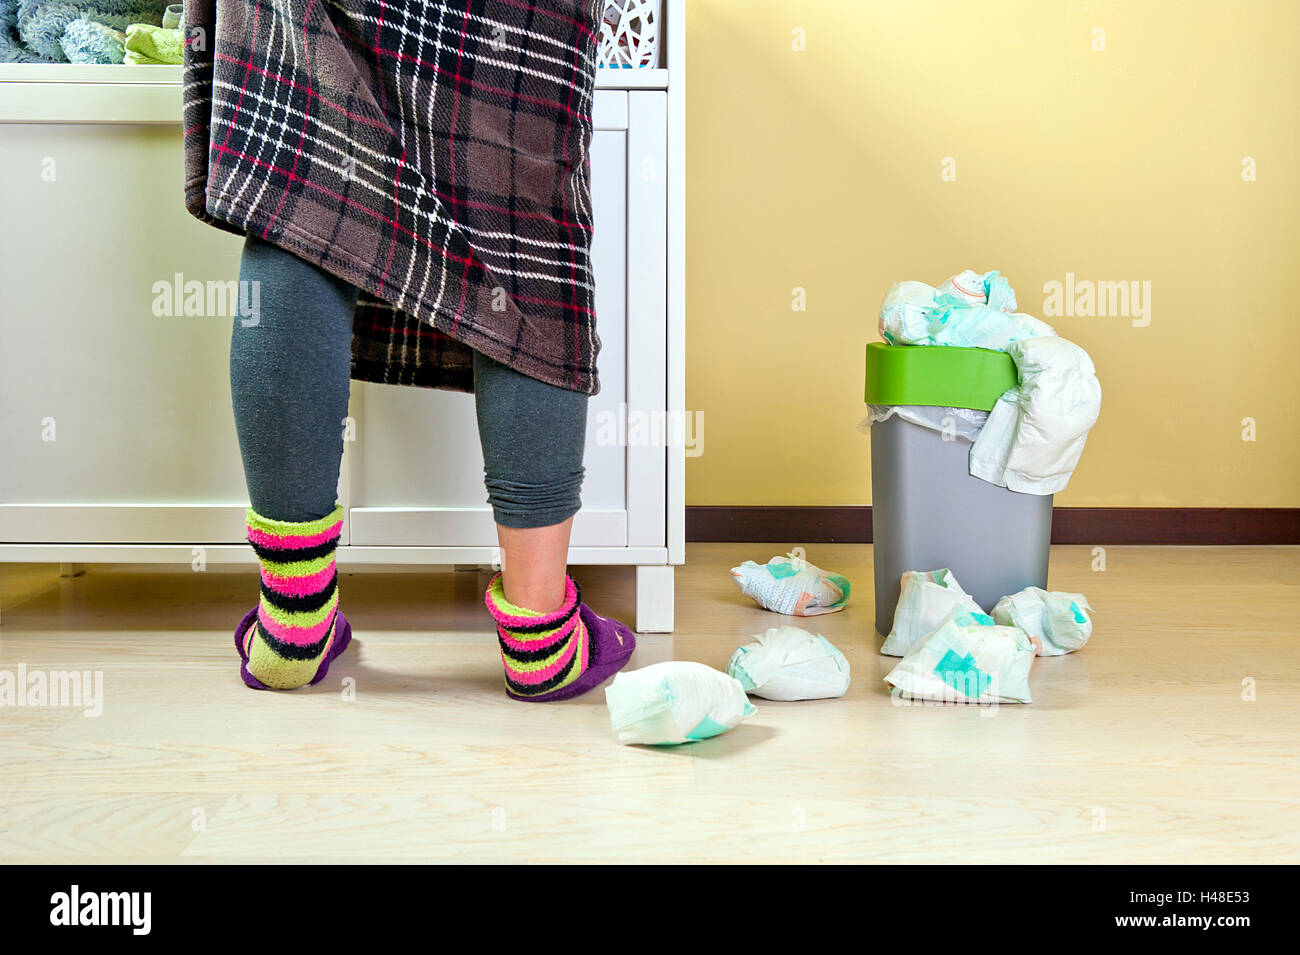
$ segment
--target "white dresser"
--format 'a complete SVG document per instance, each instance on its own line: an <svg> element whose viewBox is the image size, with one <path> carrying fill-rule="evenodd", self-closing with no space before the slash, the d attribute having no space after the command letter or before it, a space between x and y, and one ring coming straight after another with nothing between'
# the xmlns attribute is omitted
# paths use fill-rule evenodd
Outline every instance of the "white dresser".
<svg viewBox="0 0 1300 955"><path fill-rule="evenodd" d="M246 493L230 405L228 359L232 318L155 315L155 282L236 279L242 239L200 224L183 209L179 67L0 64L0 560L251 568L256 562L243 537ZM673 624L673 566L684 560L684 447L674 438L684 420L684 2L667 2L662 69L599 71L592 167L601 392L590 404L583 508L575 519L569 563L636 566L636 629L669 632ZM470 395L354 381L338 500L346 511L338 560L342 570L492 565L498 558ZM637 422L665 422L649 436Z"/></svg>

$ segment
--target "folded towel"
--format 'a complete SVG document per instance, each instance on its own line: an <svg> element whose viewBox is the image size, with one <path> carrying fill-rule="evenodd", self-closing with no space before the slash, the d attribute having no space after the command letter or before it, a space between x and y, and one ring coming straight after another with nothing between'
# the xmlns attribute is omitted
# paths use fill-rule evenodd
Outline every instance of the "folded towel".
<svg viewBox="0 0 1300 955"><path fill-rule="evenodd" d="M87 64L117 64L123 62L125 34L102 23L83 17L69 22L61 38L61 47L69 62Z"/></svg>
<svg viewBox="0 0 1300 955"><path fill-rule="evenodd" d="M65 30L72 21L85 18L119 31L136 22L161 22L166 0L16 0L0 0L0 24L12 21L13 34L6 34L11 43L0 42L6 60L21 62L31 59L65 63L69 59L62 45Z"/></svg>
<svg viewBox="0 0 1300 955"><path fill-rule="evenodd" d="M124 62L135 64L182 64L182 31L141 23L128 25L126 32Z"/></svg>
<svg viewBox="0 0 1300 955"><path fill-rule="evenodd" d="M0 62L6 63L23 62L41 62L41 57L29 50L21 43L18 33L18 0L0 0Z"/></svg>

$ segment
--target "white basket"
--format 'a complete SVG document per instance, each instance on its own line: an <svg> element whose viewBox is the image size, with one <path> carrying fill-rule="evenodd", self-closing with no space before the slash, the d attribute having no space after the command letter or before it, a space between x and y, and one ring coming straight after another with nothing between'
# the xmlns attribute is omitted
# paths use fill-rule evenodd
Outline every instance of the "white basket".
<svg viewBox="0 0 1300 955"><path fill-rule="evenodd" d="M598 67L652 69L658 67L658 46L661 17L661 0L608 0L603 19L597 57Z"/></svg>

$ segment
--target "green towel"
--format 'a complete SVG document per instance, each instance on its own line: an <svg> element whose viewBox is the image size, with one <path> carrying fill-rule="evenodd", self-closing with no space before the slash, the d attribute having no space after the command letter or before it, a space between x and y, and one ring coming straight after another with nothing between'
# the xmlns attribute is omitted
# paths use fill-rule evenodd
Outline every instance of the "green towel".
<svg viewBox="0 0 1300 955"><path fill-rule="evenodd" d="M182 64L182 31L178 29L168 29L150 24L136 23L128 26L126 32L124 62L134 64Z"/></svg>

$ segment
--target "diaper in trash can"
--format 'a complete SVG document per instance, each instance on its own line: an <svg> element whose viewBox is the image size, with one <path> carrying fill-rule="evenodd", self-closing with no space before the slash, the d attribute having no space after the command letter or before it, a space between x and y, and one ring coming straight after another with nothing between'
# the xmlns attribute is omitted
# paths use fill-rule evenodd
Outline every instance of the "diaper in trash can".
<svg viewBox="0 0 1300 955"><path fill-rule="evenodd" d="M872 516L876 628L882 636L890 632L903 572L948 567L987 613L1001 597L1032 586L1046 589L1053 496L1016 493L969 475L970 440L959 426L938 431L915 422L921 418L894 414L871 426ZM978 349L886 345L868 344L866 399L872 405L931 405L988 410L1006 388L1016 384L1014 365L1007 354Z"/></svg>

